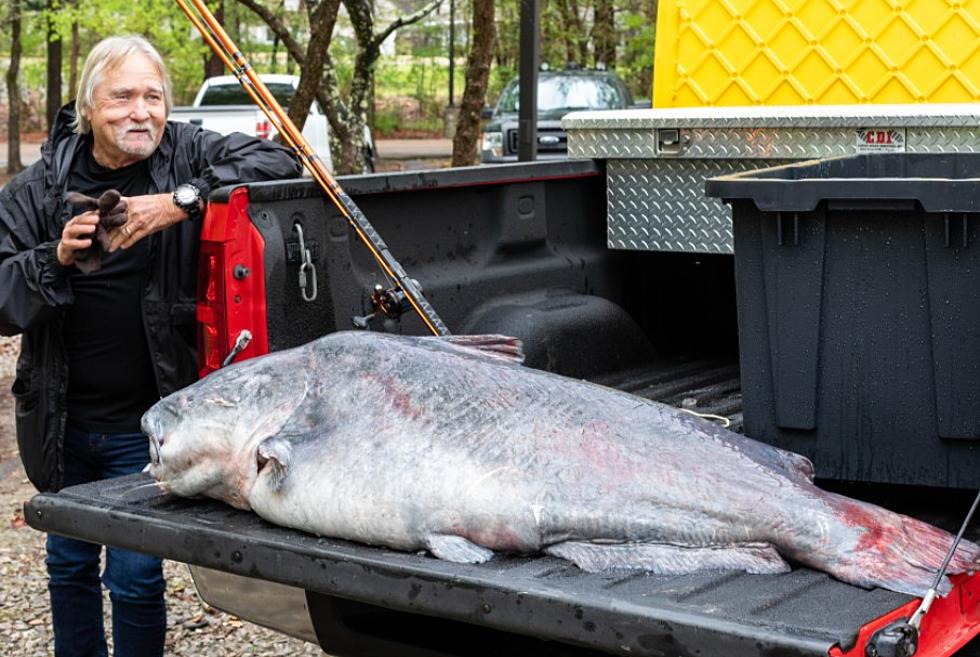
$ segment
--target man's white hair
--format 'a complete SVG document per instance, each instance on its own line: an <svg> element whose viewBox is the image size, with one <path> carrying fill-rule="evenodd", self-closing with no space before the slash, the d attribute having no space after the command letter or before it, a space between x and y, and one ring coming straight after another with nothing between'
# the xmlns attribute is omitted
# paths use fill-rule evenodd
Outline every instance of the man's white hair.
<svg viewBox="0 0 980 657"><path fill-rule="evenodd" d="M163 60L157 50L144 38L137 36L113 36L100 41L91 51L84 62L75 103L76 116L72 126L75 132L87 135L91 130L91 123L83 116L84 112L94 110L94 94L106 71L110 71L132 54L139 53L147 57L157 69L163 82L163 89L166 112L168 116L172 106L172 85Z"/></svg>

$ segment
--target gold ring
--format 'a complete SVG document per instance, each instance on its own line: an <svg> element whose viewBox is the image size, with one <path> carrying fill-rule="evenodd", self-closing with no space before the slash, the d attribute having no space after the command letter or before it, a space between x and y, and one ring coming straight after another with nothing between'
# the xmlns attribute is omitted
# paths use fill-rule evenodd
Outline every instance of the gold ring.
<svg viewBox="0 0 980 657"><path fill-rule="evenodd" d="M126 237L131 237L132 233L131 228L127 225L124 224L121 228L121 230Z"/></svg>

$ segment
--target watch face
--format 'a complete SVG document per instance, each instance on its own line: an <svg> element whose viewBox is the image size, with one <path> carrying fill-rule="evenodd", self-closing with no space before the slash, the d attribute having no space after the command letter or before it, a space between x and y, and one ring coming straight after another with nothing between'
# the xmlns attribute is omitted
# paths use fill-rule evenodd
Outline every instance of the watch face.
<svg viewBox="0 0 980 657"><path fill-rule="evenodd" d="M175 196L177 203L183 206L189 205L195 202L199 196L197 189L189 185L180 185L175 191Z"/></svg>

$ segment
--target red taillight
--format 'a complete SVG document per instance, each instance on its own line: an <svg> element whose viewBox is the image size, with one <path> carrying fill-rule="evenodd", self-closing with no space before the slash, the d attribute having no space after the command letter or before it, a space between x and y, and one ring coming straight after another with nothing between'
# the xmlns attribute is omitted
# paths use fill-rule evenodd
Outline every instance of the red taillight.
<svg viewBox="0 0 980 657"><path fill-rule="evenodd" d="M261 112L256 119L255 133L258 138L265 139L269 139L271 132L271 125L269 120Z"/></svg>
<svg viewBox="0 0 980 657"><path fill-rule="evenodd" d="M268 352L264 263L264 240L248 217L248 189L243 187L233 190L227 204L209 203L201 234L197 311L198 327L199 373L202 377L219 368L234 346L236 340L243 330L251 331L252 341L234 360L239 361Z"/></svg>

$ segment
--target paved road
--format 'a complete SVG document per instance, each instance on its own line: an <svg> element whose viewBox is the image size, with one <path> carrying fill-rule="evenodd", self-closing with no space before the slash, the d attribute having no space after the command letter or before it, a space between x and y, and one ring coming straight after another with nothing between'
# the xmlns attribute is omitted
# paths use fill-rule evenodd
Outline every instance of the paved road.
<svg viewBox="0 0 980 657"><path fill-rule="evenodd" d="M40 156L41 143L21 143L21 160L24 165L27 166L38 160ZM7 164L8 146L6 142L0 142L0 170L5 170Z"/></svg>
<svg viewBox="0 0 980 657"><path fill-rule="evenodd" d="M392 139L390 140L377 140L376 144L379 157L385 159L404 160L402 159L448 158L452 156L452 140L448 139Z"/></svg>
<svg viewBox="0 0 980 657"><path fill-rule="evenodd" d="M398 160L426 159L431 158L450 158L452 153L452 141L448 139L395 139L391 140L377 140L378 155L383 159ZM40 156L40 143L27 143L21 145L21 159L25 166L35 162ZM5 169L7 162L7 146L6 142L0 142L0 169Z"/></svg>

